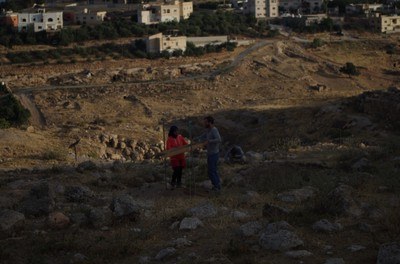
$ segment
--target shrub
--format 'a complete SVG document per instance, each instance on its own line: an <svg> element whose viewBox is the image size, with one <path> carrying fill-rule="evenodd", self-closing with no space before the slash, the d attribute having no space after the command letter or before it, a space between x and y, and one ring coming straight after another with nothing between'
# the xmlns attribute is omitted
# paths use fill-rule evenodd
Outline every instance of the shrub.
<svg viewBox="0 0 400 264"><path fill-rule="evenodd" d="M344 66L340 68L340 71L349 75L358 75L360 74L356 67L353 63L349 62L347 62Z"/></svg>
<svg viewBox="0 0 400 264"><path fill-rule="evenodd" d="M312 43L311 46L312 48L316 48L320 47L324 45L324 42L322 40L318 38L314 38Z"/></svg>
<svg viewBox="0 0 400 264"><path fill-rule="evenodd" d="M22 106L18 100L13 96L13 95L9 94L1 99L0 100L0 114L1 126L4 127L12 125L19 125L23 124L27 122L30 116L30 112Z"/></svg>

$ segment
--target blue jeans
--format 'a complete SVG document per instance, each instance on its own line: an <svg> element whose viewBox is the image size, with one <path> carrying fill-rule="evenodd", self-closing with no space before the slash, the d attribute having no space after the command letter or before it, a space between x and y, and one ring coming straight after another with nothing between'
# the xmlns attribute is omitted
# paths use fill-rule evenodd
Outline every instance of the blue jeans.
<svg viewBox="0 0 400 264"><path fill-rule="evenodd" d="M207 156L208 173L209 179L210 179L214 188L219 190L220 189L221 189L220 183L220 179L217 170L217 166L219 158L219 153L215 153L217 154L212 154Z"/></svg>

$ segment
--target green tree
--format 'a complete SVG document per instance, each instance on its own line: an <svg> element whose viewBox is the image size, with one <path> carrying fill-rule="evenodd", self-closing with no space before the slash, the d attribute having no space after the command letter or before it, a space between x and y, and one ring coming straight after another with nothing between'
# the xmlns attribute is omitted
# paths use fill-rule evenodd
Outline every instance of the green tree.
<svg viewBox="0 0 400 264"><path fill-rule="evenodd" d="M356 67L353 63L349 62L347 62L344 66L340 68L340 71L349 75L358 75L360 74Z"/></svg>

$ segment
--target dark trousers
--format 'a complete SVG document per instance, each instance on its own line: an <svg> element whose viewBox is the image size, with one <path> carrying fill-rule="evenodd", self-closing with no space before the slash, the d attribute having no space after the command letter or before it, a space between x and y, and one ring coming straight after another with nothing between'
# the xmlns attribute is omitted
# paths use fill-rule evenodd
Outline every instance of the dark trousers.
<svg viewBox="0 0 400 264"><path fill-rule="evenodd" d="M218 162L219 158L219 153L214 154L208 155L207 160L208 171L208 175L212 183L214 188L219 190L220 189L221 189L220 183L220 179L218 174L217 167Z"/></svg>
<svg viewBox="0 0 400 264"><path fill-rule="evenodd" d="M180 186L181 185L182 173L183 167L179 166L180 167L173 167L173 172L172 176L171 185L176 186L176 185Z"/></svg>

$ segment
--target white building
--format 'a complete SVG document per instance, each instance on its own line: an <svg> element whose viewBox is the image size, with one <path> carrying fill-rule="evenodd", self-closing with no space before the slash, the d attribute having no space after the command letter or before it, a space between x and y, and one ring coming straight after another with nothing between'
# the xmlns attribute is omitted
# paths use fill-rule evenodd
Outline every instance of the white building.
<svg viewBox="0 0 400 264"><path fill-rule="evenodd" d="M166 22L175 21L179 22L181 20L188 19L193 12L193 2L184 2L176 1L171 4L161 4L143 5L139 7L138 14L138 23L148 24L156 24L162 22Z"/></svg>
<svg viewBox="0 0 400 264"><path fill-rule="evenodd" d="M101 24L104 20L105 17L107 13L106 11L91 12L91 11L85 8L82 13L79 13L75 14L75 23L83 25L92 25Z"/></svg>
<svg viewBox="0 0 400 264"><path fill-rule="evenodd" d="M278 17L279 13L278 8L278 0L248 0L247 4L244 7L243 13L247 14L251 14L255 16L255 18L271 18Z"/></svg>
<svg viewBox="0 0 400 264"><path fill-rule="evenodd" d="M371 16L371 23L375 30L382 33L400 33L400 15L386 16L388 15L377 15L375 16Z"/></svg>
<svg viewBox="0 0 400 264"><path fill-rule="evenodd" d="M184 51L186 50L187 38L186 36L168 35L164 35L161 33L159 33L154 35L150 36L146 39L146 49L147 53L160 53L164 51L172 52L175 50L180 50Z"/></svg>
<svg viewBox="0 0 400 264"><path fill-rule="evenodd" d="M28 29L28 27L33 26L34 32L47 31L52 31L61 30L63 27L63 12L50 12L46 13L44 9L38 9L36 13L18 13L18 30L23 31Z"/></svg>
<svg viewBox="0 0 400 264"><path fill-rule="evenodd" d="M351 5L346 5L346 14L349 15L367 15L373 12L382 11L383 9L383 5L381 4L349 4Z"/></svg>

